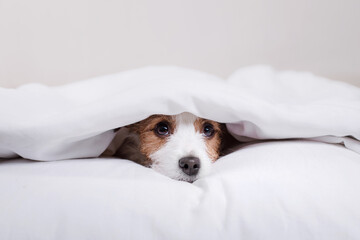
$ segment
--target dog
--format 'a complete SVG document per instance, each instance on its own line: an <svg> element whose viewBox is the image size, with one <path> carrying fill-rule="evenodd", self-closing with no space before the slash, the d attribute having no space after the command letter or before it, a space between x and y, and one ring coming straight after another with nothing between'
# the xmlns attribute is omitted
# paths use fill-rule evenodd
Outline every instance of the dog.
<svg viewBox="0 0 360 240"><path fill-rule="evenodd" d="M124 159L128 159L147 167L150 167L156 171L171 178L182 181L192 182L206 175L210 172L211 164L219 158L223 144L224 129L224 125L211 120L200 118L187 112L176 115L153 115L141 121L119 129L117 135L112 143L109 147L106 155L114 155Z"/></svg>

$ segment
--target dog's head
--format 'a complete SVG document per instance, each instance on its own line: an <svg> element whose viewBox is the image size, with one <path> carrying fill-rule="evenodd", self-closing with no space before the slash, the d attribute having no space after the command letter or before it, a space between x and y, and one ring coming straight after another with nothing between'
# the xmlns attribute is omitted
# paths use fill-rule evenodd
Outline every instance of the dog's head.
<svg viewBox="0 0 360 240"><path fill-rule="evenodd" d="M140 151L146 158L153 169L161 173L174 179L192 182L209 172L211 163L218 159L220 152L222 130L221 125L217 122L197 117L189 112L176 115L153 115L146 119L131 126L131 128L138 133L140 144Z"/></svg>

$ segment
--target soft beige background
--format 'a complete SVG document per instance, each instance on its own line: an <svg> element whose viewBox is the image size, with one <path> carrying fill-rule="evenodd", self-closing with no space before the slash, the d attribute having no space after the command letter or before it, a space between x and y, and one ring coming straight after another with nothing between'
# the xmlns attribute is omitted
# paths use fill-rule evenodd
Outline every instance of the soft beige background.
<svg viewBox="0 0 360 240"><path fill-rule="evenodd" d="M349 82L360 86L360 0L173 0L124 0L0 0L0 86L13 87L29 82L41 82L50 85L60 84L147 65L172 64L198 69L225 77L239 67L251 64L266 63L281 69L309 70L324 76Z"/></svg>

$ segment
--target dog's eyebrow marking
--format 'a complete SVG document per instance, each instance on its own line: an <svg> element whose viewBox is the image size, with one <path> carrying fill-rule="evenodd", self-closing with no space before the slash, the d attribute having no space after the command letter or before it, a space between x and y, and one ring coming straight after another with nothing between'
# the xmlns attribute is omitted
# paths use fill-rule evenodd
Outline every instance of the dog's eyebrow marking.
<svg viewBox="0 0 360 240"><path fill-rule="evenodd" d="M204 137L204 138L206 145L206 150L209 157L212 161L213 162L215 162L218 158L220 154L221 136L220 137L221 131L220 125L219 123L214 121L201 118L197 118L194 123L195 131L200 133L203 131L203 127L205 123L209 123L212 124L214 129L215 133L211 138L208 138Z"/></svg>
<svg viewBox="0 0 360 240"><path fill-rule="evenodd" d="M149 131L153 131L158 123L161 122L165 122L169 123L170 127L170 133L173 133L176 127L176 125L175 121L173 117L168 115L164 115L156 114L157 115L152 115L144 120L141 121L137 123L133 124L133 130L137 131L140 135L142 132Z"/></svg>
<svg viewBox="0 0 360 240"><path fill-rule="evenodd" d="M132 125L133 130L137 132L141 143L140 148L141 153L146 156L149 160L151 154L159 149L167 142L167 138L161 138L156 135L153 130L155 129L156 125L160 122L168 122L170 129L170 134L173 134L176 128L176 122L174 117L167 115L152 115L146 119Z"/></svg>
<svg viewBox="0 0 360 240"><path fill-rule="evenodd" d="M202 118L197 118L194 123L194 125L196 132L202 132L204 124L207 123L211 124L213 127L216 133L220 132L221 131L219 123L214 121Z"/></svg>

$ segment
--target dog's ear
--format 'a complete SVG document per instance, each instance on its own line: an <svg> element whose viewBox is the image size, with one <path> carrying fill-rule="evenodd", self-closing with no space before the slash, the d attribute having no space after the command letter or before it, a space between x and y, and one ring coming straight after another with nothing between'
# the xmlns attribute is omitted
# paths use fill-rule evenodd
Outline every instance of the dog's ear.
<svg viewBox="0 0 360 240"><path fill-rule="evenodd" d="M231 149L240 144L240 142L231 135L228 131L225 124L221 123L223 124L220 124L221 132L221 143L220 152L220 156L223 156L229 153L229 151L227 150Z"/></svg>
<svg viewBox="0 0 360 240"><path fill-rule="evenodd" d="M136 123L135 123L133 124L132 124L121 127L113 129L113 130L116 134L120 129L124 128L128 128L130 131L135 132L137 131Z"/></svg>
<svg viewBox="0 0 360 240"><path fill-rule="evenodd" d="M125 126L128 128L129 128L130 131L135 133L139 133L140 129L140 127L141 121Z"/></svg>
<svg viewBox="0 0 360 240"><path fill-rule="evenodd" d="M119 131L121 128L120 126L119 128L117 128L113 129L113 133L114 131L115 133Z"/></svg>
<svg viewBox="0 0 360 240"><path fill-rule="evenodd" d="M139 128L141 121L140 121L129 125L128 125L114 129L113 130L115 133L119 131L120 129L125 128L129 129L131 133L132 132L138 133L139 129Z"/></svg>

